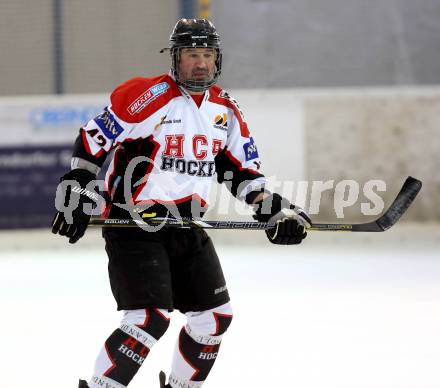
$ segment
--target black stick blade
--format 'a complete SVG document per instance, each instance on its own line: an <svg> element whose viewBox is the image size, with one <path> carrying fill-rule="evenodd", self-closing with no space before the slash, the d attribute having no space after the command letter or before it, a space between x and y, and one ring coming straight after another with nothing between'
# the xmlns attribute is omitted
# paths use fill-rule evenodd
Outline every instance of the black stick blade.
<svg viewBox="0 0 440 388"><path fill-rule="evenodd" d="M393 226L406 211L414 200L421 189L422 185L421 181L413 177L409 176L404 183L400 191L395 199L389 208L376 222L382 231L386 230Z"/></svg>

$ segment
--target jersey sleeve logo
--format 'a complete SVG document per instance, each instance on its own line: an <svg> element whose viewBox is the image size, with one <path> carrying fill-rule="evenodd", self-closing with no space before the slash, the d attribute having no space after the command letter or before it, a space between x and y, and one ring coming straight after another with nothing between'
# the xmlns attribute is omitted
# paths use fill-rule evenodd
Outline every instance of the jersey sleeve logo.
<svg viewBox="0 0 440 388"><path fill-rule="evenodd" d="M136 99L127 109L130 115L135 115L142 111L144 108L158 97L166 92L170 87L167 82L162 82L151 87L145 92Z"/></svg>
<svg viewBox="0 0 440 388"><path fill-rule="evenodd" d="M254 139L251 137L249 142L244 144L243 147L245 154L245 160L248 161L259 158L259 157L256 145L254 142Z"/></svg>
<svg viewBox="0 0 440 388"><path fill-rule="evenodd" d="M121 134L123 130L122 126L118 124L114 117L108 110L106 107L103 112L98 116L94 120L105 136L109 139L114 139Z"/></svg>

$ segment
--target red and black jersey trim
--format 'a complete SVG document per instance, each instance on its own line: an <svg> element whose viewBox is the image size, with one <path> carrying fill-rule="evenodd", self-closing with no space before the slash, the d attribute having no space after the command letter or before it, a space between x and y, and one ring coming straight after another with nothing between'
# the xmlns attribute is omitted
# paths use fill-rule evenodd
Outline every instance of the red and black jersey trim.
<svg viewBox="0 0 440 388"><path fill-rule="evenodd" d="M163 217L171 215L169 209L170 205L175 205L180 216L183 217L201 217L206 211L208 206L205 200L196 194L191 195L172 201L165 201L153 198L141 201L137 199L141 191L149 182L149 175L154 166L153 162L160 147L152 135L145 139L126 140L124 143L119 145L116 152L117 160L115 160L114 171L110 177L109 188L111 191L113 204L122 204L126 205L128 200L131 205L141 205L145 204L149 205L147 212L156 214ZM108 212L108 217L117 218L126 218L131 216L126 210L118 206L112 205ZM124 176L131 160L141 155L145 158L138 163L134 169L129 182L124 182ZM131 198L125 198L124 184L130 184L129 191ZM117 177L121 177L116 188L114 186L114 182Z"/></svg>
<svg viewBox="0 0 440 388"><path fill-rule="evenodd" d="M73 149L73 157L77 157L88 161L100 167L104 164L108 153L102 149L95 155L92 154L89 146L85 138L86 134L82 127L80 130L79 136L76 138Z"/></svg>
<svg viewBox="0 0 440 388"><path fill-rule="evenodd" d="M244 121L242 113L236 101L225 91L221 88L216 85L209 89L209 96L208 101L221 105L233 110L235 116L239 123L240 128L241 136L248 138L250 137L250 132L248 128L247 123Z"/></svg>
<svg viewBox="0 0 440 388"><path fill-rule="evenodd" d="M134 199L139 191L144 187L148 178L148 173L152 170L154 157L159 148L159 144L155 142L152 136L147 137L149 138L143 139L127 140L118 146L117 153L117 160L114 161L114 171L111 177L113 181L118 177L121 178L117 187L112 187L112 203L126 204L128 200L134 205ZM130 178L129 182L124 181L126 170L132 159L140 155L144 156L144 160L137 163ZM126 211L116 206L112 206L110 212L110 217L127 217ZM130 185L129 190L130 198L125 199L125 184L127 183ZM140 186L136 186L137 182L142 182Z"/></svg>
<svg viewBox="0 0 440 388"><path fill-rule="evenodd" d="M217 181L220 183L227 182L226 185L235 198L238 194L240 186L244 187L248 183L251 181L264 176L264 175L254 170L243 168L237 159L235 159L226 147L215 157L215 161L217 177Z"/></svg>

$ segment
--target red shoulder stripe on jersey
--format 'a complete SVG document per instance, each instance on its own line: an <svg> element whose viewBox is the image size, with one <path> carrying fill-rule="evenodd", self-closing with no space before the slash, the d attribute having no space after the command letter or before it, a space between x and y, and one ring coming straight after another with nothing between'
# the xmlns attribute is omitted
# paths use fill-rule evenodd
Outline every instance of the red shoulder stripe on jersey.
<svg viewBox="0 0 440 388"><path fill-rule="evenodd" d="M139 77L129 80L117 87L110 97L113 111L118 117L128 123L138 123L146 119L174 98L181 95L181 93L175 81L167 74L163 74L159 76L151 78L145 78Z"/></svg>
<svg viewBox="0 0 440 388"><path fill-rule="evenodd" d="M223 96L221 96L223 89L216 85L209 89L209 96L208 101L222 105L228 108L233 110L236 117L239 123L241 135L244 137L249 138L250 134L247 124L243 119L242 114L239 109L236 103L232 102L230 98Z"/></svg>

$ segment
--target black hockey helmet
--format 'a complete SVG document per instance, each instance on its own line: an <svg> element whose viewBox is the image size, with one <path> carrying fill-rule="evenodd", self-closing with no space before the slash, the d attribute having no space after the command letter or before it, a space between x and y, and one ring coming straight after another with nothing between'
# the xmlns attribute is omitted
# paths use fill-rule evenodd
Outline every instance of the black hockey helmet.
<svg viewBox="0 0 440 388"><path fill-rule="evenodd" d="M222 57L222 53L220 45L220 38L213 23L206 19L187 19L183 18L177 22L170 37L170 42L169 49L171 53L172 61L171 70L177 83L192 91L204 91L216 83L221 73ZM177 73L177 69L180 55L180 49L191 47L213 48L216 52L216 62L215 60L216 69L212 78L208 80L188 80L180 81Z"/></svg>

